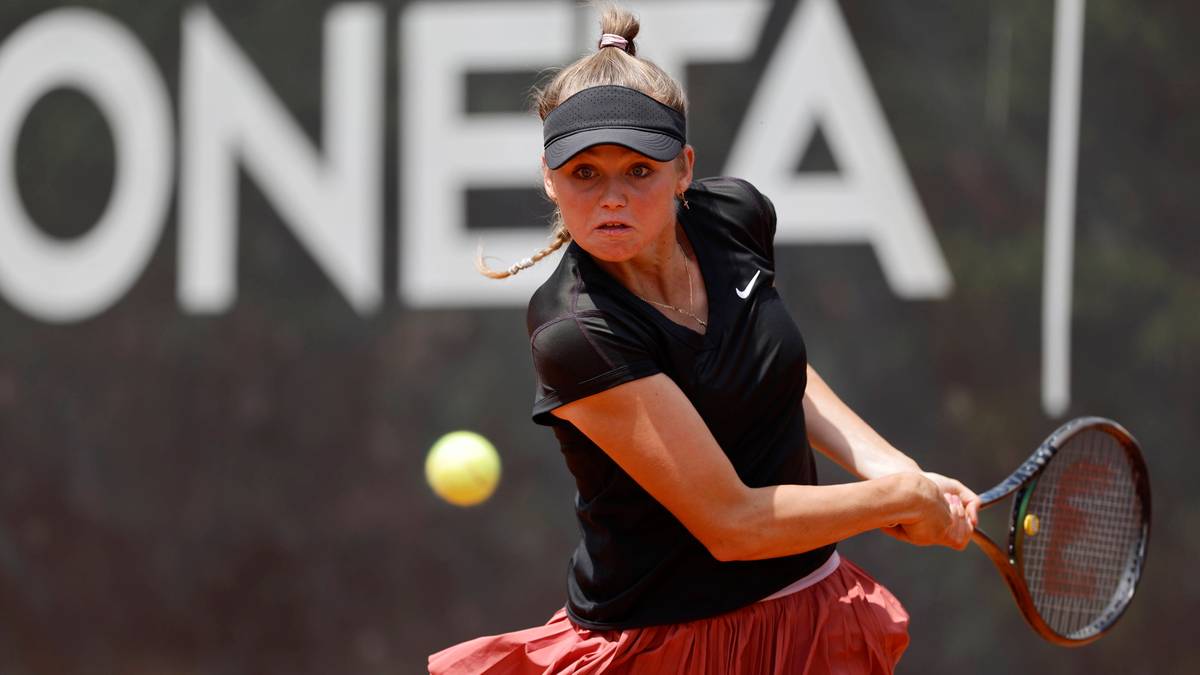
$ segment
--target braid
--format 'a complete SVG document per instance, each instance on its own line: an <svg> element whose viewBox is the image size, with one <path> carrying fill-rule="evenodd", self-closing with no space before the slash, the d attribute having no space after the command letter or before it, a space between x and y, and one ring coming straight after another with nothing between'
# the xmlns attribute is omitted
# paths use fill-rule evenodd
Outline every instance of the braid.
<svg viewBox="0 0 1200 675"><path fill-rule="evenodd" d="M481 251L476 255L476 266L478 271L485 276L494 279L503 279L514 275L525 269L531 267L539 261L555 251L570 240L570 235L561 221L555 229L553 238L550 243L530 256L515 263L505 270L498 271L490 268L485 261Z"/></svg>

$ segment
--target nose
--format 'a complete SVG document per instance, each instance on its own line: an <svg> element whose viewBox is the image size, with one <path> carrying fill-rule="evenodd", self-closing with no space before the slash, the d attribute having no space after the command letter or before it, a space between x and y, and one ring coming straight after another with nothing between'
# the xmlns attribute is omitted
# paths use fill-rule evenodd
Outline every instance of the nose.
<svg viewBox="0 0 1200 675"><path fill-rule="evenodd" d="M604 208L612 209L624 207L627 203L627 196L623 182L619 180L611 179L607 179L601 197L600 205Z"/></svg>

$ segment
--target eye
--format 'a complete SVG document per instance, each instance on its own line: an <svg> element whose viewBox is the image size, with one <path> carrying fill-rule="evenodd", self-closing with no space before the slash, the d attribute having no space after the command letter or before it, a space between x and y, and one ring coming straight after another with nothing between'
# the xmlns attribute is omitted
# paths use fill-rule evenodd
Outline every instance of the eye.
<svg viewBox="0 0 1200 675"><path fill-rule="evenodd" d="M642 164L638 164L630 169L630 174L638 178L644 178L650 176L653 171L648 165Z"/></svg>
<svg viewBox="0 0 1200 675"><path fill-rule="evenodd" d="M572 175L576 178L586 180L595 177L596 173L592 167L588 165L581 165L572 170Z"/></svg>

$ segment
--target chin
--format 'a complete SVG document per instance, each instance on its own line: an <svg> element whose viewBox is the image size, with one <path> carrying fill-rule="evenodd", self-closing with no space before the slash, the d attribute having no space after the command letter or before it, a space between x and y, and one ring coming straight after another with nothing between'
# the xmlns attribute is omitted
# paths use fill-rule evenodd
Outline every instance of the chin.
<svg viewBox="0 0 1200 675"><path fill-rule="evenodd" d="M636 256L647 243L640 228L627 227L619 231L606 230L599 228L579 228L585 231L571 232L573 240L585 251L595 259L617 263L626 261Z"/></svg>
<svg viewBox="0 0 1200 675"><path fill-rule="evenodd" d="M594 258L607 262L618 263L627 261L635 257L642 247L640 242L618 242L602 240L592 237L587 240L578 242L581 248Z"/></svg>

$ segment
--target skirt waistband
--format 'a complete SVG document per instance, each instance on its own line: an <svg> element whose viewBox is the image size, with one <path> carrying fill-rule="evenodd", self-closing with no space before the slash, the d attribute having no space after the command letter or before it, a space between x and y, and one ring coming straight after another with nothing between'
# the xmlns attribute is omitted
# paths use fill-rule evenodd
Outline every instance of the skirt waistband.
<svg viewBox="0 0 1200 675"><path fill-rule="evenodd" d="M786 596L804 589L821 582L836 570L840 563L840 557L835 549L826 562L817 569L780 590L757 602L763 602Z"/></svg>

